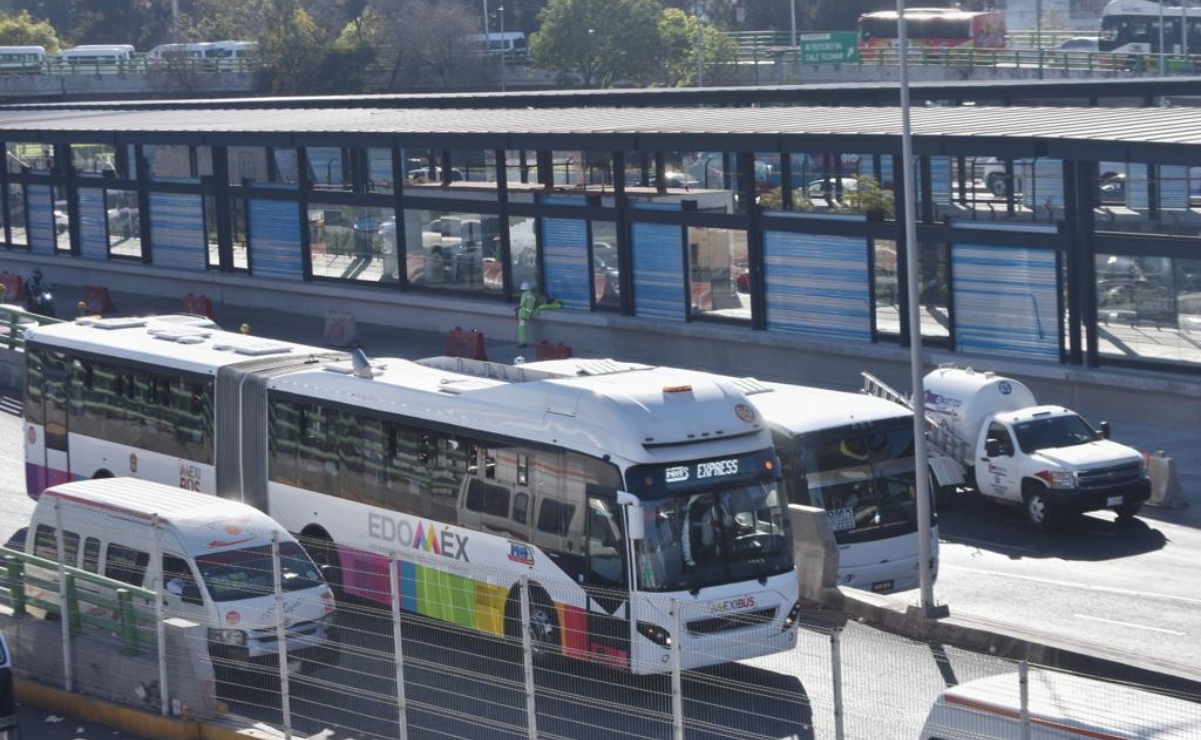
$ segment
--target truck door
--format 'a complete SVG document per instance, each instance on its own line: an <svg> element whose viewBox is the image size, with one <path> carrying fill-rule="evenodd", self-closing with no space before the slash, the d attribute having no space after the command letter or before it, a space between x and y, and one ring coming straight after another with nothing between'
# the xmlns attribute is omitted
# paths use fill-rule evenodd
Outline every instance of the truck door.
<svg viewBox="0 0 1201 740"><path fill-rule="evenodd" d="M1021 470L1016 461L1017 453L1010 430L1003 424L994 421L990 423L977 451L978 463L976 467L977 486L979 491L988 496L1017 501L1021 501ZM989 455L990 450L997 454Z"/></svg>

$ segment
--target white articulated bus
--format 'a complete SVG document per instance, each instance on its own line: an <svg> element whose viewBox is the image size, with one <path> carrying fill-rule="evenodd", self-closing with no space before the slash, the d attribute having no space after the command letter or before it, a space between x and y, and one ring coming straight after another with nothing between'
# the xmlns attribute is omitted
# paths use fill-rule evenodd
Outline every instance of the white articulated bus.
<svg viewBox="0 0 1201 740"><path fill-rule="evenodd" d="M883 593L919 587L919 544L912 414L894 403L869 395L741 378L719 377L738 386L770 426L790 502L826 510L839 551L838 578L841 585ZM609 372L633 372L650 369L644 364L570 359L530 363L523 366L570 377ZM932 515L930 531L931 571L937 573L938 532L936 515Z"/></svg>
<svg viewBox="0 0 1201 740"><path fill-rule="evenodd" d="M1162 5L1148 0L1112 0L1102 9L1098 47L1099 52L1115 53L1152 54L1162 51L1166 53L1195 55L1201 53L1201 8Z"/></svg>
<svg viewBox="0 0 1201 740"><path fill-rule="evenodd" d="M388 602L389 562L398 559L402 608L495 635L521 635L520 582L529 583L529 631L540 649L643 673L704 666L788 650L796 645L799 607L790 528L770 431L743 394L731 384L702 374L665 370L609 377L563 378L510 366L478 363L466 370L447 357L428 361L378 360L222 331L194 316L139 319L88 319L32 329L27 334L26 420L27 488L32 496L59 482L105 476L137 476L245 501L266 512L302 539L334 585L350 595Z"/></svg>

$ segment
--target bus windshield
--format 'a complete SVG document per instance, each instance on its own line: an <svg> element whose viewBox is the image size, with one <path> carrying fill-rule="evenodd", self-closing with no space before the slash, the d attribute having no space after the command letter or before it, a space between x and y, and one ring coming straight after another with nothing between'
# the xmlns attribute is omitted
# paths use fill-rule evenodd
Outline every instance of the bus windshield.
<svg viewBox="0 0 1201 740"><path fill-rule="evenodd" d="M792 540L785 499L777 478L760 475L754 480L727 481L709 486L691 486L684 494L655 499L643 499L644 538L636 543L636 564L639 588L646 591L698 590L707 586L765 577L788 572L793 568ZM632 473L631 480L641 477Z"/></svg>
<svg viewBox="0 0 1201 740"><path fill-rule="evenodd" d="M844 544L892 537L917 530L916 479L914 468L914 438L911 418L899 418L886 427L877 424L869 430L844 429L812 439L803 439L799 444L799 451L812 505L826 509L837 543Z"/></svg>
<svg viewBox="0 0 1201 740"><path fill-rule="evenodd" d="M204 555L196 558L200 574L214 602L235 601L274 594L274 584L272 556L270 546L259 546ZM318 569L299 545L293 542L281 542L279 546L280 558L280 567L284 591L298 591L320 586L323 581Z"/></svg>

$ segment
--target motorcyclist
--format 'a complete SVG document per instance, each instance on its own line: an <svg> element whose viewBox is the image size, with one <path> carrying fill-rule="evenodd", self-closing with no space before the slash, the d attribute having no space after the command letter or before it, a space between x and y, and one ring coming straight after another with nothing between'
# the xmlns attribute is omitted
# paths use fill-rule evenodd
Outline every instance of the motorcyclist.
<svg viewBox="0 0 1201 740"><path fill-rule="evenodd" d="M43 280L43 277L40 268L35 268L25 286L26 298L26 308L32 312L35 308L40 297L47 287Z"/></svg>

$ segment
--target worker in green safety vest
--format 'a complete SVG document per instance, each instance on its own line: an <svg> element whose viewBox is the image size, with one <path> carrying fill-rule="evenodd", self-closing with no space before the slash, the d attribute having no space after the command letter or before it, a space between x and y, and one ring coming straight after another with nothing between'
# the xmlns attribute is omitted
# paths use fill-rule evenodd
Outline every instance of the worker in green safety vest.
<svg viewBox="0 0 1201 740"><path fill-rule="evenodd" d="M522 293L516 311L518 322L518 347L527 347L527 328L530 321L538 316L541 310L561 308L561 305L558 300L542 300L528 280L521 284Z"/></svg>

